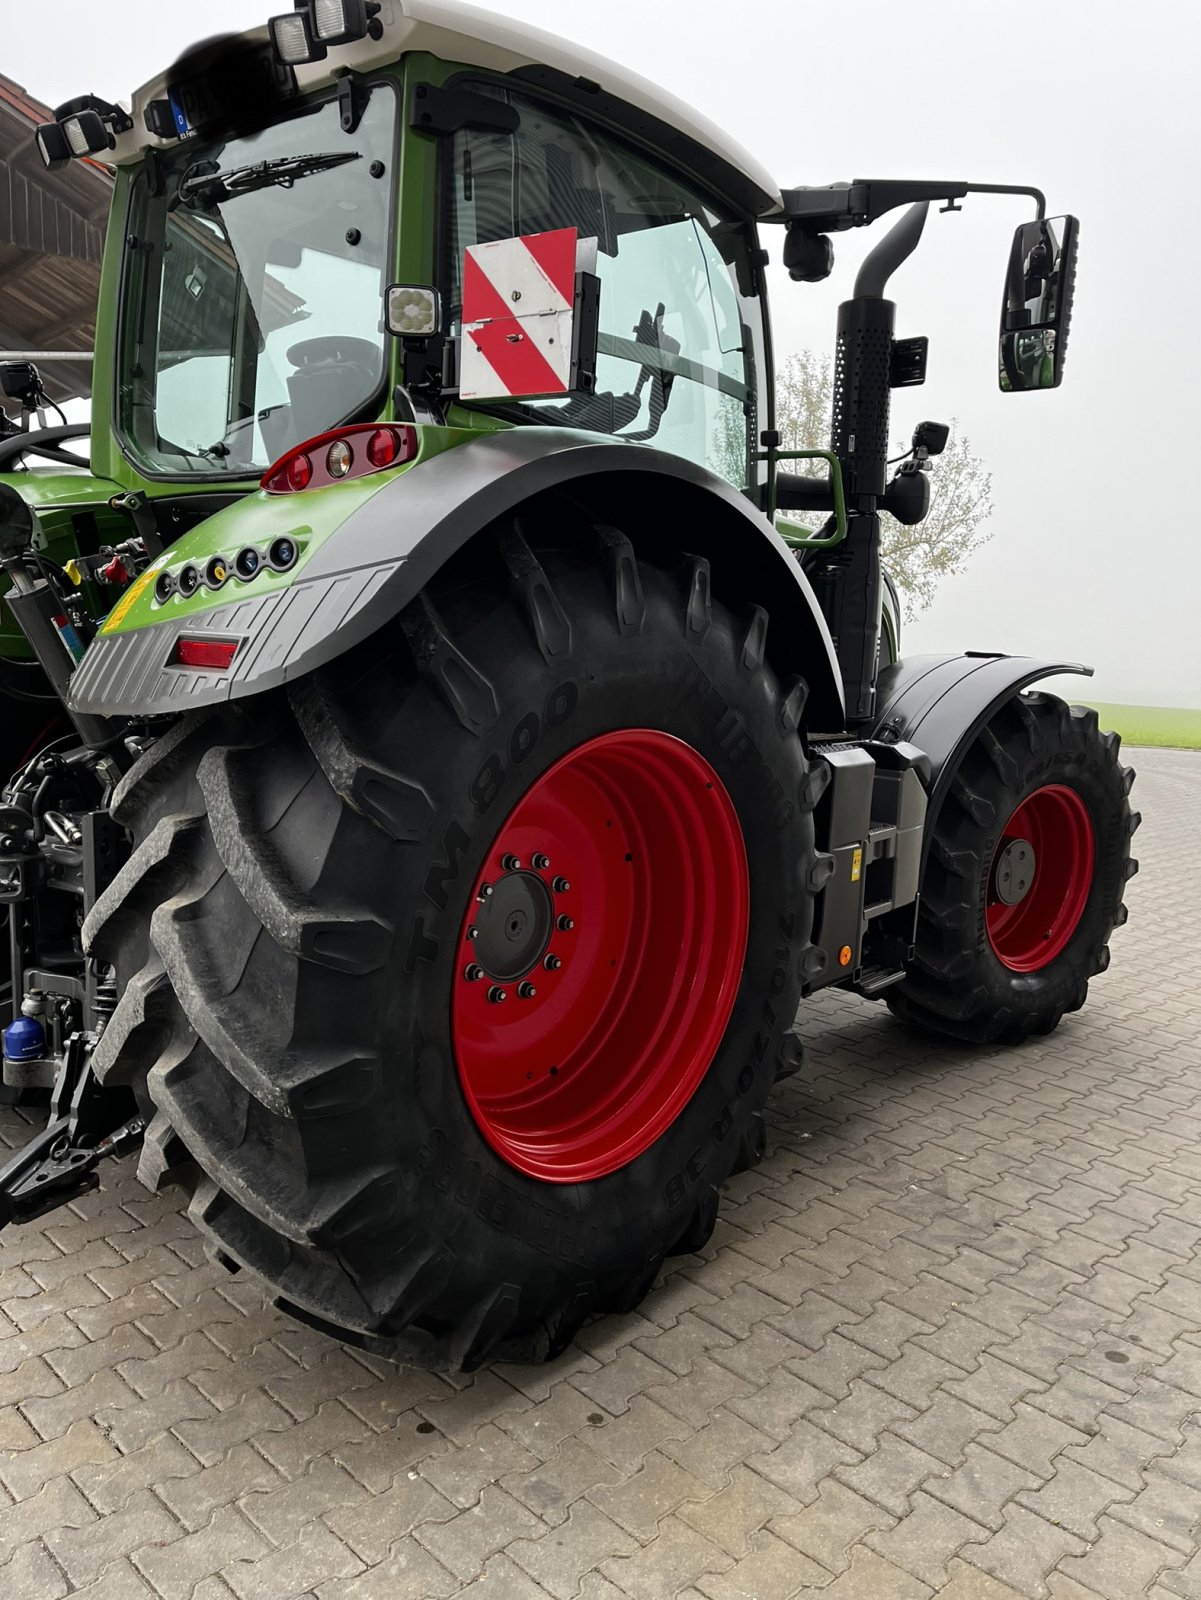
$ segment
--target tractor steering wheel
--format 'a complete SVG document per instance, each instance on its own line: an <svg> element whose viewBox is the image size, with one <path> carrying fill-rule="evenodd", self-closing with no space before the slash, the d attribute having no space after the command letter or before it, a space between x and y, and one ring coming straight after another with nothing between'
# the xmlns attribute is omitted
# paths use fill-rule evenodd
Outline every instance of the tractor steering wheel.
<svg viewBox="0 0 1201 1600"><path fill-rule="evenodd" d="M81 468L90 472L90 461L60 447L64 442L89 437L90 423L81 422L40 429L35 433L19 432L0 440L0 471L12 470L10 463L14 464L25 454L35 454L60 464Z"/></svg>

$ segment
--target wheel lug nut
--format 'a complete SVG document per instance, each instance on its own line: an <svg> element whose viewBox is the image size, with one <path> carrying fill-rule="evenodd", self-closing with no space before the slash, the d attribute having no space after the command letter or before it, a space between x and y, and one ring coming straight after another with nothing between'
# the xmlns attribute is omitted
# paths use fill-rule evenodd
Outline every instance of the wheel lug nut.
<svg viewBox="0 0 1201 1600"><path fill-rule="evenodd" d="M487 882L481 885L478 895L479 901L485 901L491 897L493 893L493 886Z"/></svg>
<svg viewBox="0 0 1201 1600"><path fill-rule="evenodd" d="M474 982L478 981L484 977L484 969L477 964L470 964L465 968L464 977L468 982Z"/></svg>
<svg viewBox="0 0 1201 1600"><path fill-rule="evenodd" d="M507 1000L507 994L505 990L498 985L494 985L488 990L487 999L490 1003L499 1003Z"/></svg>
<svg viewBox="0 0 1201 1600"><path fill-rule="evenodd" d="M545 958L543 964L544 968L549 971L558 971L562 965L561 959L557 956L553 954L548 954Z"/></svg>
<svg viewBox="0 0 1201 1600"><path fill-rule="evenodd" d="M565 877L557 876L553 881L552 888L557 893L564 893L570 890L571 884Z"/></svg>
<svg viewBox="0 0 1201 1600"><path fill-rule="evenodd" d="M501 857L501 865L503 870L508 872L521 870L521 861L517 856L511 853L508 853Z"/></svg>
<svg viewBox="0 0 1201 1600"><path fill-rule="evenodd" d="M531 999L535 997L537 992L535 986L527 980L518 985L517 993L520 998L525 999Z"/></svg>
<svg viewBox="0 0 1201 1600"><path fill-rule="evenodd" d="M560 915L556 921L557 928L561 931L571 931L574 927L574 921L570 916L564 915Z"/></svg>
<svg viewBox="0 0 1201 1600"><path fill-rule="evenodd" d="M543 871L547 870L550 866L550 858L543 853L539 852L532 857L532 865L536 870Z"/></svg>

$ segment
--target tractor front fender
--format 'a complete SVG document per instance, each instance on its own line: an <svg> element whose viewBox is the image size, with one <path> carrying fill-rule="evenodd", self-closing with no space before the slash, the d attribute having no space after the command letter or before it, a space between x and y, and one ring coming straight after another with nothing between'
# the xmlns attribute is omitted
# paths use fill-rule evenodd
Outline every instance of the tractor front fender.
<svg viewBox="0 0 1201 1600"><path fill-rule="evenodd" d="M938 816L961 760L992 716L1012 697L1035 682L1058 673L1092 676L1093 669L1085 665L987 653L967 653L960 655L931 655L902 659L881 672L877 688L877 713L869 738L891 742L907 742L920 748L931 761L922 861L922 871Z"/></svg>
<svg viewBox="0 0 1201 1600"><path fill-rule="evenodd" d="M844 717L841 684L831 639L808 579L765 517L724 480L680 457L572 430L529 427L480 436L445 451L392 478L349 513L339 527L296 566L292 581L188 613L98 635L71 680L72 709L110 715L162 715L259 693L309 673L352 648L396 616L460 548L494 521L534 502L555 502L570 534L572 521L610 524L665 555L682 550L707 558L723 599L764 606L770 616L767 655L780 676L799 674L809 683L808 719L813 726L841 729ZM238 640L234 662L225 672L170 665L181 633ZM303 519L304 496L290 497Z"/></svg>

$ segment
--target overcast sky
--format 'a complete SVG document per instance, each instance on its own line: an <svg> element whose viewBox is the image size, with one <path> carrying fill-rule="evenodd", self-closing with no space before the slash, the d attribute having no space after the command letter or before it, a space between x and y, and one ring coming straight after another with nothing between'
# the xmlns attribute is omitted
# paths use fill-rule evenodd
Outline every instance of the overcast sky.
<svg viewBox="0 0 1201 1600"><path fill-rule="evenodd" d="M606 0L592 7L555 0L493 0L495 9L575 39L650 76L718 121L787 184L899 176L1036 184L1046 190L1051 214L1071 211L1082 219L1078 284L1064 387L1050 393L1000 395L994 374L997 315L1010 236L1027 212L1015 198L970 197L962 214L932 216L920 250L892 282L899 333L930 336L928 384L894 396L894 437L922 419L956 420L993 473L993 539L962 576L945 581L930 612L906 630L905 650L1001 649L1096 664L1091 693L1102 699L1201 706L1201 513L1187 499L1197 482L1201 318L1197 311L1201 129L1196 78L1201 9L1190 0L1049 0L1019 15L980 0L931 0L907 9L885 0L803 4L788 0ZM51 104L85 91L120 99L199 36L264 21L272 0L123 0L115 6L53 0L45 6L5 7L0 69ZM835 307L849 293L857 261L883 229L839 241L835 276L824 286L795 285L773 268L773 311L777 351L831 348ZM778 262L779 234L765 239Z"/></svg>

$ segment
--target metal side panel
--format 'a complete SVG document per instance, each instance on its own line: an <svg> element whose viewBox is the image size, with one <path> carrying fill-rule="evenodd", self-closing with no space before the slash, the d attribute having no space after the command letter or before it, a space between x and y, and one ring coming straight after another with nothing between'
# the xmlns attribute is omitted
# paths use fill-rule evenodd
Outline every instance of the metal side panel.
<svg viewBox="0 0 1201 1600"><path fill-rule="evenodd" d="M111 715L161 715L263 692L311 671L363 641L407 605L445 562L483 528L540 494L559 489L633 533L676 525L681 547L712 558L771 607L774 634L768 650L779 670L799 671L809 682L811 715L823 726L842 726L841 682L830 636L810 585L789 551L765 519L729 484L683 458L570 430L530 427L481 437L446 452L399 476L351 513L338 530L298 566L291 586L263 597L212 607L199 617L181 618L96 638L70 681L71 708ZM242 640L229 671L211 672L169 666L177 639L183 634Z"/></svg>

